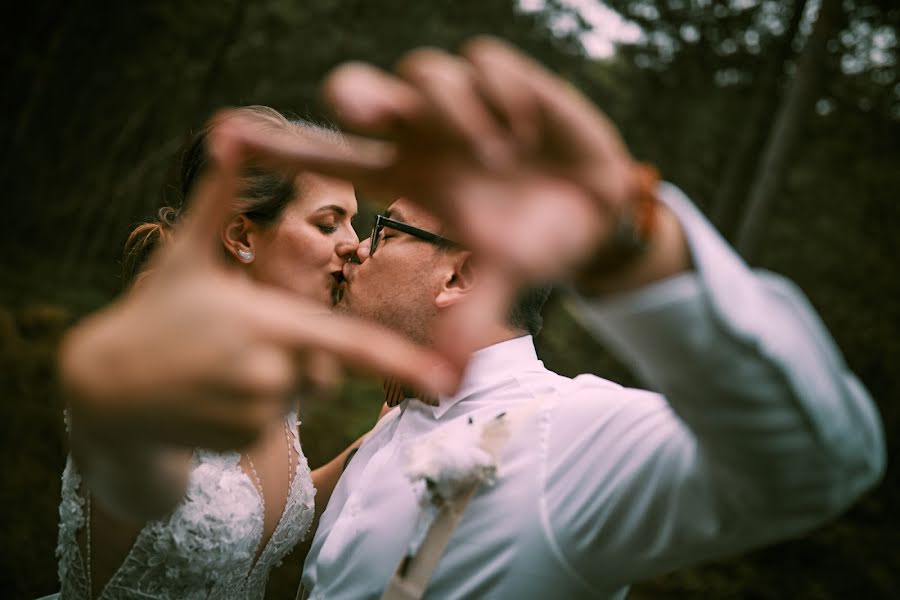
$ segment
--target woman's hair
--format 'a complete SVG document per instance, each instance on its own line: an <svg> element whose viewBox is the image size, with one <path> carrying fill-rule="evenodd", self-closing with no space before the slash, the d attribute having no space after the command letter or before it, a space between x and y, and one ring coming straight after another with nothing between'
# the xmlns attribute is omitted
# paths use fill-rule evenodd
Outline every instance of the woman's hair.
<svg viewBox="0 0 900 600"><path fill-rule="evenodd" d="M122 259L122 268L123 284L126 288L131 286L137 276L143 269L149 257L156 248L168 242L171 236L178 219L178 210L167 206L159 209L157 221L141 223L130 234L125 243Z"/></svg>
<svg viewBox="0 0 900 600"><path fill-rule="evenodd" d="M216 123L213 121L194 134L188 142L180 158L176 201L159 209L156 220L140 224L130 234L123 249L122 266L123 285L128 288L146 265L147 260L154 250L170 240L185 210L189 210L190 195L209 163L207 140ZM239 208L242 213L261 226L270 226L278 221L285 207L304 190L298 188L296 174L290 175L249 167L243 171ZM335 129L319 125L300 119L289 119L274 109L264 106L247 106L231 110L231 112L256 123L263 129L292 132L305 137L312 137L342 144L341 134Z"/></svg>

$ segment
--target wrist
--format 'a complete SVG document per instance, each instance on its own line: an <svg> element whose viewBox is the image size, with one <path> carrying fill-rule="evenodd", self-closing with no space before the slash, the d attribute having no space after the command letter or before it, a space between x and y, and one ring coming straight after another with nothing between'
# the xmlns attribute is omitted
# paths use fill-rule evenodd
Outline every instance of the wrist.
<svg viewBox="0 0 900 600"><path fill-rule="evenodd" d="M576 272L573 283L577 291L587 297L598 296L635 289L689 269L691 265L689 251L678 219L657 196L659 178L654 168L647 165L635 164L632 173L631 193L614 228L614 234L598 248L597 252Z"/></svg>

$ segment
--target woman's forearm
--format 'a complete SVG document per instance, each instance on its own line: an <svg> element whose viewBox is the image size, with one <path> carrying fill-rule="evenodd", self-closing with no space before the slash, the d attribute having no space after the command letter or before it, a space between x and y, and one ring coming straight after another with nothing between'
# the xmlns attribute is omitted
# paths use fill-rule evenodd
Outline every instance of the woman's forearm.
<svg viewBox="0 0 900 600"><path fill-rule="evenodd" d="M324 465L312 471L312 477L316 492L315 512L317 518L323 512L334 489L349 459L362 443L368 434L368 432L355 441L333 459Z"/></svg>

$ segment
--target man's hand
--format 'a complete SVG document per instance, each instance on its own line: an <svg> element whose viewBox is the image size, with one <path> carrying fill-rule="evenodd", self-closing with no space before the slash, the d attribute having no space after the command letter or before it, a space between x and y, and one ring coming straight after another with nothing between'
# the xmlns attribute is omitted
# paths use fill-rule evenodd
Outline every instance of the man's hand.
<svg viewBox="0 0 900 600"><path fill-rule="evenodd" d="M529 279L552 277L566 272L594 251L611 232L631 190L631 158L612 125L576 90L521 53L498 40L482 39L469 43L459 57L434 49L416 50L402 59L394 76L366 65L351 64L338 68L327 81L325 94L340 120L350 128L369 136L381 136L393 141L396 153L391 164L364 183L393 197L404 196L426 205L454 225L463 242Z"/></svg>
<svg viewBox="0 0 900 600"><path fill-rule="evenodd" d="M325 147L245 133L245 146L258 150L275 166L301 165L349 180L389 202L403 196L436 213L452 227L447 234L476 252L484 280L469 303L455 308L438 327L436 346L457 364L463 363L472 349L483 346L489 325L505 312L514 293L523 283L571 276L583 293L608 294L641 286L689 268L689 257L679 224L663 205L657 206L657 224L645 254L618 269L607 266L623 218L629 218L636 194L643 192L635 164L611 122L577 90L511 46L495 39L482 38L467 44L459 57L434 49L415 50L401 60L394 75L365 64L351 63L337 68L325 82L325 98L341 123L364 137L350 140L355 153L336 153Z"/></svg>
<svg viewBox="0 0 900 600"><path fill-rule="evenodd" d="M244 125L225 113L210 142L214 165L198 186L187 218L171 242L151 260L147 280L108 308L84 320L68 334L61 347L59 362L62 386L71 399L75 432L92 428L124 436L145 435L154 439L215 448L236 447L250 442L262 428L283 414L291 397L306 384L333 384L340 363L392 376L431 393L447 392L454 386L459 374L440 356L374 324L330 313L324 308L275 289L257 284L225 267L219 234L238 189L238 172L248 152L236 133Z"/></svg>
<svg viewBox="0 0 900 600"><path fill-rule="evenodd" d="M596 281L595 273L580 273L578 268L597 264L596 255L610 249L623 216L629 217L635 195L642 191L635 164L614 126L592 103L567 83L516 49L496 39L480 38L467 44L458 57L437 49L416 49L401 60L394 75L362 63L350 63L337 68L325 82L324 96L341 123L366 138L355 140L356 153L351 157L329 153L328 148L275 143L273 139L248 140L248 145L264 149L270 157L280 156L283 164L299 163L349 180L388 201L405 196L438 214L456 229L450 234L492 261L515 281L544 280L573 274ZM687 253L679 239L664 242L670 257L664 265L628 264L631 273L615 273L624 287L633 287L688 267ZM680 239L680 229L670 220L654 233ZM661 206L662 222L672 216Z"/></svg>

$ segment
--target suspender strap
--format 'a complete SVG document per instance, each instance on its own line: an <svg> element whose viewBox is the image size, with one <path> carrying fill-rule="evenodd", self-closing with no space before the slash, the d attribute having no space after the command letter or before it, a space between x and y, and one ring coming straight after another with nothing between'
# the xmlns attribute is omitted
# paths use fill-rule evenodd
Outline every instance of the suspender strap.
<svg viewBox="0 0 900 600"><path fill-rule="evenodd" d="M469 502L478 489L478 485L473 485L453 502L440 511L432 523L418 552L413 556L408 555L402 560L383 595L381 600L417 600L422 597L431 575L434 571L447 545L452 534L462 517Z"/></svg>

